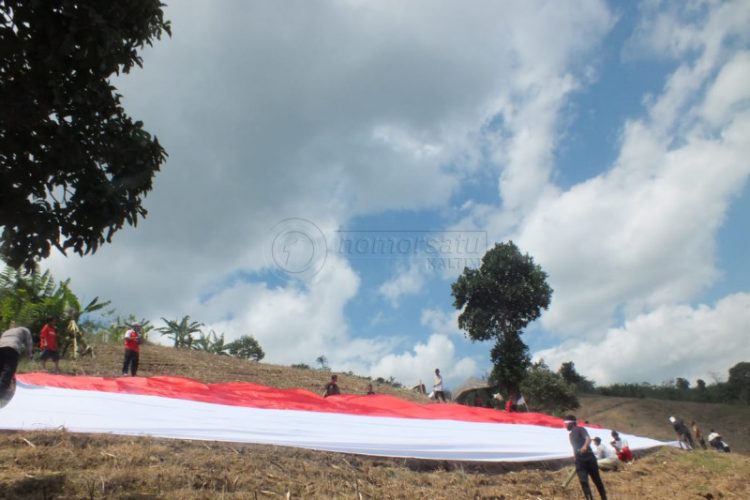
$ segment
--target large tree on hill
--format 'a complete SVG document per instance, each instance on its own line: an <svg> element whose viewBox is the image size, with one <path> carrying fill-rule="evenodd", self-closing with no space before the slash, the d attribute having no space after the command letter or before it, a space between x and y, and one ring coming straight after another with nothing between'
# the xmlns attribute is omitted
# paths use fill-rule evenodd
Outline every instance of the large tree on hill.
<svg viewBox="0 0 750 500"><path fill-rule="evenodd" d="M48 256L53 245L65 254L68 249L80 254L92 253L126 223L133 225L147 213L141 204L167 154L156 139L144 130L141 122L132 120L122 108L119 95L111 82L112 77L142 64L138 51L171 30L169 23L163 19L162 4L157 0L119 0L115 1L81 0L3 0L0 4L0 228L0 255L10 266L32 269L35 258Z"/></svg>
<svg viewBox="0 0 750 500"><path fill-rule="evenodd" d="M546 282L547 275L528 254L523 255L512 241L507 243L497 244L483 256L481 266L477 269L465 268L462 275L451 285L455 308L461 310L458 320L458 325L472 341L496 340L491 353L493 367L491 378L512 392L517 391L530 363L527 346L521 339L522 330L541 315L541 311L549 306L552 290Z"/></svg>

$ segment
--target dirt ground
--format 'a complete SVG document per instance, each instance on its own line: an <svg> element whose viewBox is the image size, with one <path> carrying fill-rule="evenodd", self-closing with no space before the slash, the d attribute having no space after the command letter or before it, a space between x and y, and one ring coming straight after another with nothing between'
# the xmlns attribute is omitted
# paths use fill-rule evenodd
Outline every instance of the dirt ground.
<svg viewBox="0 0 750 500"><path fill-rule="evenodd" d="M570 462L520 464L482 464L374 458L281 447L99 435L80 435L60 430L52 432L0 432L0 498L38 499L67 498L244 498L464 499L565 499L582 498L576 478L566 487L562 485L572 468ZM668 447L640 456L621 471L602 473L610 498L701 499L750 498L750 458L741 453L724 454L712 451L687 452ZM243 380L279 387L300 387L319 392L330 375L325 372L254 363L226 357L150 345L143 347L141 376L180 375L211 382ZM660 422L673 411L683 418L723 419L731 433L741 433L748 425L742 408L713 408L720 405L675 406L674 402L595 397L585 398L578 417L628 432L665 439L672 439L668 422ZM71 374L111 376L119 373L122 352L118 346L96 346L96 358L62 362L63 371ZM364 392L369 379L339 373L339 382L345 392ZM423 402L424 396L377 383L376 391ZM39 371L38 362L22 364L21 371Z"/></svg>

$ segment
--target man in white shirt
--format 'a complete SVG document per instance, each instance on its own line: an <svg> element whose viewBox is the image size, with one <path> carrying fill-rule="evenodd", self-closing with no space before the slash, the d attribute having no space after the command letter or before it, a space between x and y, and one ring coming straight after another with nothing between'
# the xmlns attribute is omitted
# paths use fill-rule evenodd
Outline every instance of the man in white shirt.
<svg viewBox="0 0 750 500"><path fill-rule="evenodd" d="M597 462L600 470L617 470L621 463L621 462L617 457L615 451L610 447L602 442L600 437L595 437L593 440L593 445L592 450L597 459Z"/></svg>
<svg viewBox="0 0 750 500"><path fill-rule="evenodd" d="M440 402L441 398L443 403L447 402L444 394L443 380L439 369L435 368L435 377L433 387L433 394L436 402Z"/></svg>

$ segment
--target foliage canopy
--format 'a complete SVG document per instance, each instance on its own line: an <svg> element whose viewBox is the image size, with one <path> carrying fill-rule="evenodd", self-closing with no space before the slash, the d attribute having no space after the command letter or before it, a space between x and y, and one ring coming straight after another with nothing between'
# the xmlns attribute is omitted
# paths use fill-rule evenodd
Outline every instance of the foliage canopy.
<svg viewBox="0 0 750 500"><path fill-rule="evenodd" d="M580 405L576 395L576 389L574 385L565 381L562 376L551 371L542 361L534 364L528 371L521 385L521 391L527 403L532 410L555 414L562 414L569 410L577 409Z"/></svg>
<svg viewBox="0 0 750 500"><path fill-rule="evenodd" d="M243 336L238 339L226 345L228 353L233 356L258 362L264 358L265 354L257 340L251 336Z"/></svg>
<svg viewBox="0 0 750 500"><path fill-rule="evenodd" d="M48 257L52 245L64 253L70 249L79 254L93 253L126 223L136 225L139 218L147 215L142 202L167 154L156 138L145 131L141 122L132 120L125 112L116 89L110 82L112 77L142 64L138 51L170 31L170 23L163 18L162 5L158 0L119 0L113 3L94 0L62 0L50 1L4 0L0 5L0 178L0 253L10 266L31 269L36 258Z"/></svg>
<svg viewBox="0 0 750 500"><path fill-rule="evenodd" d="M548 308L552 291L546 281L546 274L528 254L523 255L512 241L507 243L497 244L483 256L481 266L477 269L464 268L463 274L451 285L455 308L461 310L458 320L458 326L465 331L468 337L475 341L496 340L491 355L494 367L491 379L513 391L517 390L530 361L527 347L520 337L524 328L541 315L542 310Z"/></svg>

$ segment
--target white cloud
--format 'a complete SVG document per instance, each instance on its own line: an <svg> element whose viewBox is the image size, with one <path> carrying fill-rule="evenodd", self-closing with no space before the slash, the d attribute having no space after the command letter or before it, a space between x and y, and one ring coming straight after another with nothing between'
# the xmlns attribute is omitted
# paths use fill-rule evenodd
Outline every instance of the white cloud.
<svg viewBox="0 0 750 500"><path fill-rule="evenodd" d="M721 126L732 120L736 111L740 111L742 106L747 109L750 96L750 86L746 84L750 79L750 53L746 51L738 54L727 63L720 71L714 84L710 89L702 106L701 113L712 126Z"/></svg>
<svg viewBox="0 0 750 500"><path fill-rule="evenodd" d="M398 273L392 278L381 285L378 289L379 294L386 298L392 307L398 307L399 299L405 295L413 295L418 293L423 290L426 281L424 271L424 263L420 261L412 261L406 269Z"/></svg>
<svg viewBox="0 0 750 500"><path fill-rule="evenodd" d="M624 124L620 156L607 172L564 191L554 184L555 150L565 132L562 114L572 95L591 82L590 54L615 22L604 1L484 3L468 9L459 2L362 3L337 1L295 5L238 1L230 3L180 2L168 7L175 34L146 52L144 68L118 81L128 111L159 136L171 155L147 201L150 217L136 229L125 230L95 255L83 259L54 257L45 262L59 278L70 276L80 295L110 298L121 312L156 318L189 315L232 337L250 333L257 336L272 362L294 363L326 355L333 366L407 381L440 365L448 379L462 380L477 368L469 358L456 360L447 317L423 312L423 323L435 332L428 342L396 355L407 335L362 339L351 333L344 310L359 291L359 278L348 263L333 257L315 278L276 286L265 283L230 282L233 275L269 270L265 255L272 226L286 217L306 217L330 235L356 217L389 211L445 209L462 185L495 175L501 203L466 203L467 216L458 229L486 228L494 241L512 237L548 271L556 293L543 325L559 334L602 337L619 312L629 319L691 299L716 279L715 237L733 197L740 192L748 176L750 124L744 80L747 56L734 55L726 40L747 38L748 4L739 1L713 5L705 23L689 23L671 11L643 28L645 44L672 57L688 57L667 81L663 92L646 100L648 119ZM422 291L426 277L414 265L379 288L394 306L405 295Z"/></svg>
<svg viewBox="0 0 750 500"><path fill-rule="evenodd" d="M455 310L449 312L436 308L432 309L428 308L422 310L420 322L434 333L449 336L463 336L464 334L458 327L458 317L461 311Z"/></svg>
<svg viewBox="0 0 750 500"><path fill-rule="evenodd" d="M742 79L745 56L727 57L732 48L722 46L721 41L743 35L736 21L720 24L716 19L745 18L749 9L738 3L717 8L701 26L690 26L690 47L702 49L694 61L679 66L665 84L664 92L651 101L649 119L625 123L619 157L609 170L561 193L541 178L532 182L539 194L525 197L536 201L522 212L496 209L481 204L470 207L472 214L461 223L487 227L493 240L513 239L536 259L548 273L555 292L550 310L543 317L544 328L566 335L600 335L621 312L626 318L662 304L689 300L716 280L720 273L715 266L715 238L732 199L741 192L750 173L750 148L744 139L750 117ZM550 140L538 149L550 155L555 142L553 123L565 95L564 91L542 108L547 112L539 127ZM501 184L504 201L509 188L512 200L517 188ZM706 127L705 115L722 128ZM513 139L523 144L523 132ZM680 18L670 18L672 23L680 23ZM678 29L672 35L683 36ZM687 117L683 124L678 117Z"/></svg>
<svg viewBox="0 0 750 500"><path fill-rule="evenodd" d="M657 382L682 377L694 381L699 378L711 382L712 373L719 373L725 377L728 369L736 363L750 359L750 346L746 338L750 325L750 294L739 293L728 296L711 306L663 305L648 313L636 316L625 323L623 327L610 329L604 338L597 342L585 341L571 341L560 346L535 353L535 358L543 358L553 368L567 361L574 361L578 372L600 384L619 382Z"/></svg>
<svg viewBox="0 0 750 500"><path fill-rule="evenodd" d="M194 302L193 307L204 315L215 318L207 327L226 334L226 339L231 340L244 335L253 335L260 343L267 355L266 360L274 363L289 364L301 362L310 363L323 354L335 369L345 361L360 362L369 362L383 352L389 342L376 340L369 342L357 341L350 338L347 322L343 314L344 305L356 294L359 286L359 278L344 261L333 257L327 260L321 271L305 284L290 284L286 287L270 288L264 284L240 283L215 295L204 306ZM230 320L220 320L228 315L234 315Z"/></svg>
<svg viewBox="0 0 750 500"><path fill-rule="evenodd" d="M436 333L431 335L426 343L417 343L410 352L403 352L399 354L389 354L385 356L372 366L369 373L374 377L394 378L409 386L415 385L420 382L424 383L429 392L431 388L435 368L440 368L447 389L454 389L471 376L476 376L478 367L475 361L467 357L456 359L455 344L445 335Z"/></svg>

